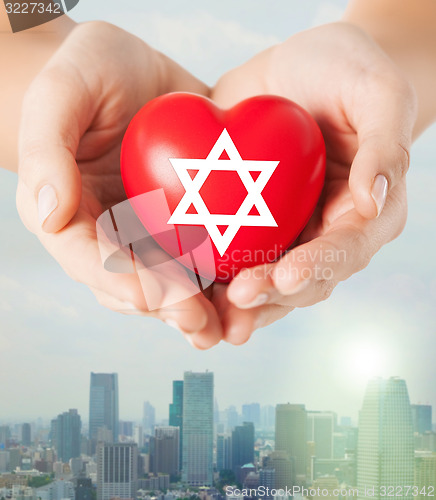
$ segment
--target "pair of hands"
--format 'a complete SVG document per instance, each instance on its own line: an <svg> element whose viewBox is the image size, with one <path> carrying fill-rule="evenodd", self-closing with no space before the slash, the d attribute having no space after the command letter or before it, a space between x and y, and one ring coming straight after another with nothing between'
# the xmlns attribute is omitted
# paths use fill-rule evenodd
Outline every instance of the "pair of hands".
<svg viewBox="0 0 436 500"><path fill-rule="evenodd" d="M347 23L335 23L300 33L224 75L213 89L209 89L174 63L135 37L113 26L101 22L78 25L31 85L24 100L19 151L20 155L17 205L22 220L73 279L87 284L102 305L119 312L155 316L180 329L191 344L202 349L209 348L223 339L233 344L245 343L255 329L280 319L294 308L311 305L328 297L337 283L365 267L380 247L397 236L405 224L407 208L405 180L416 110L415 92L386 55L359 29ZM101 261L96 232L96 220L103 211L125 199L119 168L119 157L122 138L131 118L150 99L170 91L189 91L211 96L219 106L227 107L255 94L276 94L293 100L308 110L317 121L324 135L327 151L327 174L323 194L310 222L299 238L298 245L276 263L244 271L228 285L215 284L204 294L198 294L171 308L148 311L138 274L114 274L105 270ZM155 286L158 277L149 275L149 287ZM327 250L338 259L323 260Z"/></svg>

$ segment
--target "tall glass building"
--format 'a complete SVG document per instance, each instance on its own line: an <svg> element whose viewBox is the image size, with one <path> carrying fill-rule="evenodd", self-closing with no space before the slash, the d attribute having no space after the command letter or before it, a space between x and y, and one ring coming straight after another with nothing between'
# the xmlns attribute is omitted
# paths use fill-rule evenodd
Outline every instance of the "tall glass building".
<svg viewBox="0 0 436 500"><path fill-rule="evenodd" d="M104 373L91 373L90 382L89 424L89 438L91 442L93 453L98 439L99 429L106 429L105 436L109 436L111 442L116 443L118 440L119 414L118 391L118 375L115 373L108 374Z"/></svg>
<svg viewBox="0 0 436 500"><path fill-rule="evenodd" d="M428 405L415 404L411 406L412 410L412 418L413 428L414 432L421 434L432 431L432 406Z"/></svg>
<svg viewBox="0 0 436 500"><path fill-rule="evenodd" d="M76 409L70 409L70 410L59 415L51 421L51 438L53 447L56 449L58 460L64 463L68 463L70 459L80 457L81 453L81 419Z"/></svg>
<svg viewBox="0 0 436 500"><path fill-rule="evenodd" d="M407 493L405 487L414 485L414 460L412 414L406 382L399 378L394 377L386 380L379 378L371 380L368 384L359 416L357 459L357 483L360 499L370 498L374 500L387 497L392 488L395 496L398 492L403 499L412 499L412 489Z"/></svg>
<svg viewBox="0 0 436 500"><path fill-rule="evenodd" d="M185 372L183 388L183 426L182 481L193 486L211 486L213 481L213 433L214 381L212 372L199 373Z"/></svg>
<svg viewBox="0 0 436 500"><path fill-rule="evenodd" d="M239 479L240 469L247 464L254 463L254 449L255 433L254 424L251 422L245 422L240 426L236 426L232 432L231 444L232 442L231 450L232 448L231 457L232 467L236 478Z"/></svg>
<svg viewBox="0 0 436 500"><path fill-rule="evenodd" d="M317 459L330 459L334 458L334 436L336 421L336 415L332 412L309 411L307 414L307 442L313 442L315 447L314 454Z"/></svg>
<svg viewBox="0 0 436 500"><path fill-rule="evenodd" d="M23 446L30 446L32 442L31 437L31 425L28 423L23 423L22 426L22 431L21 442Z"/></svg>
<svg viewBox="0 0 436 500"><path fill-rule="evenodd" d="M179 434L180 438L179 443L179 463L181 468L182 460L182 456L183 442L182 438L183 428L183 380L174 380L173 383L173 400L169 407L169 425L172 426L179 427L180 431Z"/></svg>
<svg viewBox="0 0 436 500"><path fill-rule="evenodd" d="M303 484L306 478L306 455L307 413L303 404L277 404L276 409L275 446L275 450L286 452L290 459L295 465L295 484ZM293 484L287 484L287 486L292 488Z"/></svg>

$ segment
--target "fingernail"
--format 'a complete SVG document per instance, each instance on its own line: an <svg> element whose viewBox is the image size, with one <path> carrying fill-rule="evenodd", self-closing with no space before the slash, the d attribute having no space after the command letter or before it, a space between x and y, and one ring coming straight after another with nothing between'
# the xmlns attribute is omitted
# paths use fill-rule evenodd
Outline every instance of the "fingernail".
<svg viewBox="0 0 436 500"><path fill-rule="evenodd" d="M377 209L377 218L383 209L384 205L386 201L388 187L388 183L386 177L380 174L375 177L372 188L371 195L376 205Z"/></svg>
<svg viewBox="0 0 436 500"><path fill-rule="evenodd" d="M264 304L268 301L269 295L266 293L259 293L261 294L257 295L255 299L249 303L243 304L236 304L238 308L245 309L249 309L253 308L258 307Z"/></svg>
<svg viewBox="0 0 436 500"><path fill-rule="evenodd" d="M51 213L56 209L58 205L58 201L55 190L52 186L48 184L42 187L39 192L38 197L38 217L41 228L44 223Z"/></svg>

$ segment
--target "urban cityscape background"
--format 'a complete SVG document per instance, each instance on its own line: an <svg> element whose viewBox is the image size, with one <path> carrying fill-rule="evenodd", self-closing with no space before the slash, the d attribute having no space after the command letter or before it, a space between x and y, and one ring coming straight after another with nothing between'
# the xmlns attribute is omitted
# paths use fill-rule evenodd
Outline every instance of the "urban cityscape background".
<svg viewBox="0 0 436 500"><path fill-rule="evenodd" d="M414 144L408 176L409 220L402 237L380 250L366 270L338 286L329 301L293 313L257 333L245 345L234 347L223 342L207 353L193 350L179 333L151 318L121 316L103 309L85 286L73 282L22 224L15 209L16 174L0 170L0 220L5 244L0 245L0 441L0 499L35 500L118 498L162 496L160 500L200 496L203 500L224 494L226 484L248 486L305 484L315 489L321 485L331 492L336 484L368 488L412 480L421 497L430 492L435 476L435 437L429 414L436 404L435 321L436 280L434 192L436 127L432 127ZM348 0L276 0L273 5L263 0L223 0L219 2L140 0L84 0L71 12L76 21L106 20L132 32L171 57L211 86L222 73L266 48L303 29L339 19ZM197 403L204 421L190 420L190 429L183 425L184 410L195 416L194 402L187 404L190 383L182 372L187 368L200 372L207 366L214 372L212 404L208 377ZM405 382L387 378L399 372L407 383L410 400L405 397ZM383 375L385 381L367 383L372 375ZM90 390L89 372L99 371ZM210 404L213 410L211 434ZM211 469L213 484L208 485Z"/></svg>
<svg viewBox="0 0 436 500"><path fill-rule="evenodd" d="M0 500L110 500L114 499L175 500L182 498L209 500L253 498L304 497L312 498L377 499L392 496L411 499L433 497L436 484L436 429L432 422L432 406L411 403L405 380L398 377L369 379L364 393L357 423L350 416L340 416L331 409L308 409L303 402L281 402L274 406L242 401L240 408L233 406L221 409L214 393L214 373L186 371L179 380L166 381L173 387L166 418L157 419L153 401L144 401L142 418L132 421L120 420L118 373L90 373L89 415L80 415L76 409L61 409L49 422L41 418L30 422L0 420ZM285 493L295 487L301 488L301 495Z"/></svg>

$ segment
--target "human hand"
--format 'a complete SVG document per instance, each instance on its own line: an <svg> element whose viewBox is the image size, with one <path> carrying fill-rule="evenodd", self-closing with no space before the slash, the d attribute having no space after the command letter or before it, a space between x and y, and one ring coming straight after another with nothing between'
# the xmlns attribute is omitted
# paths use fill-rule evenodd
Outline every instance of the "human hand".
<svg viewBox="0 0 436 500"><path fill-rule="evenodd" d="M221 325L214 307L202 294L195 295L171 308L165 307L149 313L142 289L144 283L165 301L165 295L174 291L169 279L142 268L141 281L137 274L113 273L105 270L101 261L96 232L96 221L103 211L126 199L121 180L119 162L121 142L125 131L132 117L147 101L163 93L181 90L207 94L208 88L160 53L156 52L139 39L109 24L99 22L78 25L34 81L27 92L23 105L19 152L19 181L17 193L17 208L26 227L36 235L69 276L89 286L101 304L111 309L130 314L147 314L155 316L188 333L186 337L202 349L218 343L222 335Z"/></svg>
<svg viewBox="0 0 436 500"><path fill-rule="evenodd" d="M242 66L224 75L213 90L213 99L222 107L229 107L246 98L259 94L276 94L293 100L309 111L319 124L326 142L327 166L324 190L312 218L292 249L276 263L242 271L218 297L216 304L225 325L239 322L242 314L245 329L227 327L226 339L234 343L244 343L255 328L268 324L282 317L295 307L309 306L327 298L337 284L365 267L380 248L400 234L406 221L407 211L405 176L409 163L409 152L417 105L414 91L393 63L363 31L347 23L334 23L299 33L281 44L258 55Z"/></svg>

